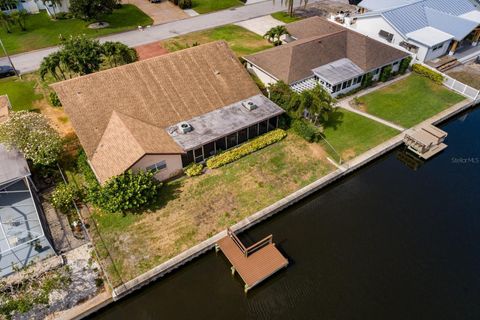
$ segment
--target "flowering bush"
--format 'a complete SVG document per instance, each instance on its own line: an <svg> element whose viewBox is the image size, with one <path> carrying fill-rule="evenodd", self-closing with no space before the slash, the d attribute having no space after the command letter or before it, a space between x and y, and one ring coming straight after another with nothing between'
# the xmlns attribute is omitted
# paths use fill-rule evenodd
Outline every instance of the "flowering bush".
<svg viewBox="0 0 480 320"><path fill-rule="evenodd" d="M47 166L56 162L63 148L61 137L49 124L47 119L42 114L27 111L11 112L9 119L0 126L0 142L10 149L14 148L23 153L26 158L32 160L33 164L38 165L43 165Z"/></svg>
<svg viewBox="0 0 480 320"><path fill-rule="evenodd" d="M426 77L439 84L442 84L444 80L443 76L439 73L430 69L430 68L424 66L420 64L413 64L412 69L415 72L425 77Z"/></svg>
<svg viewBox="0 0 480 320"><path fill-rule="evenodd" d="M56 187L51 196L50 202L52 203L53 207L59 210L64 213L70 212L74 207L74 202L80 201L82 197L82 193L80 189L74 184L70 183L69 184L61 183Z"/></svg>
<svg viewBox="0 0 480 320"><path fill-rule="evenodd" d="M185 168L184 171L186 175L191 177L201 175L203 171L204 165L199 163L192 163L192 164Z"/></svg>
<svg viewBox="0 0 480 320"><path fill-rule="evenodd" d="M245 156L281 140L286 137L287 133L281 129L277 129L256 138L240 146L230 150L217 155L207 160L207 167L211 169L217 168L237 160Z"/></svg>

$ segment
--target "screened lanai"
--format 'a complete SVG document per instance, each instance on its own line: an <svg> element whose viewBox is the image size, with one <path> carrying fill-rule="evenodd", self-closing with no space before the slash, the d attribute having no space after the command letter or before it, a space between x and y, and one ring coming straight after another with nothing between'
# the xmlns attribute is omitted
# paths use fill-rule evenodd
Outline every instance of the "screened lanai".
<svg viewBox="0 0 480 320"><path fill-rule="evenodd" d="M8 151L0 144L0 178L4 178L0 182L0 278L9 275L33 262L46 258L55 254L50 244L45 235L34 199L28 178L29 174L28 167L24 158L15 151Z"/></svg>

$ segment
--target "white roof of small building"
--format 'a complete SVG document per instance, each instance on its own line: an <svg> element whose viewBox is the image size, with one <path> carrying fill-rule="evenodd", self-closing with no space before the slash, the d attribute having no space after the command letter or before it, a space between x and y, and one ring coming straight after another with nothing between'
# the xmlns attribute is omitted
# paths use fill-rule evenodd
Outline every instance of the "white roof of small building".
<svg viewBox="0 0 480 320"><path fill-rule="evenodd" d="M0 144L0 185L30 175L30 173L27 162L22 154L16 150L8 150L4 145Z"/></svg>
<svg viewBox="0 0 480 320"><path fill-rule="evenodd" d="M312 70L314 74L315 74L332 85L335 85L359 76L365 73L360 67L347 58L344 58L337 60L319 67Z"/></svg>
<svg viewBox="0 0 480 320"><path fill-rule="evenodd" d="M452 39L453 36L445 32L439 30L429 26L409 33L405 35L410 39L425 45L431 47L435 45Z"/></svg>
<svg viewBox="0 0 480 320"><path fill-rule="evenodd" d="M411 3L416 2L421 0L363 0L357 5L359 6L367 9L372 11L376 11L389 9L405 5Z"/></svg>

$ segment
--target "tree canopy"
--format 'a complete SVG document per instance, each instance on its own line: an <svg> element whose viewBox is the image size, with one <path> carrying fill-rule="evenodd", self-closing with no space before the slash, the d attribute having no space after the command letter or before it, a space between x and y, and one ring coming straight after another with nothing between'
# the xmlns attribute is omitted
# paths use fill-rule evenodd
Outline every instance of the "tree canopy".
<svg viewBox="0 0 480 320"><path fill-rule="evenodd" d="M16 149L23 153L26 159L31 160L34 165L42 165L47 166L56 162L63 148L62 140L58 133L50 126L48 121L42 114L27 111L11 112L9 119L0 125L0 142L4 144L8 149Z"/></svg>
<svg viewBox="0 0 480 320"><path fill-rule="evenodd" d="M72 15L77 18L89 21L98 21L103 15L112 13L114 8L118 5L116 0L70 0L70 7L69 9Z"/></svg>

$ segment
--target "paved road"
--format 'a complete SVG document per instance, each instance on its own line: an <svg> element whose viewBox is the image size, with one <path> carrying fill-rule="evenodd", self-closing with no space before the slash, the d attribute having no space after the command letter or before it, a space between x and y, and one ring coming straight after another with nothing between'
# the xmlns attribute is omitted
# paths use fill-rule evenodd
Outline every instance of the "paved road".
<svg viewBox="0 0 480 320"><path fill-rule="evenodd" d="M277 0L274 5L272 1L266 1L241 7L198 16L159 25L153 26L142 31L137 30L121 33L100 38L100 42L109 41L119 41L131 47L145 44L200 30L211 28L227 24L234 23L250 19L286 9L281 4L281 0ZM22 73L30 72L37 70L43 58L58 49L54 47L11 56L15 67ZM299 4L299 0L295 0L297 7ZM0 63L5 62L2 57Z"/></svg>

